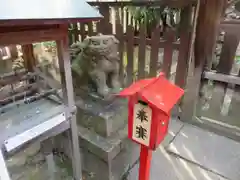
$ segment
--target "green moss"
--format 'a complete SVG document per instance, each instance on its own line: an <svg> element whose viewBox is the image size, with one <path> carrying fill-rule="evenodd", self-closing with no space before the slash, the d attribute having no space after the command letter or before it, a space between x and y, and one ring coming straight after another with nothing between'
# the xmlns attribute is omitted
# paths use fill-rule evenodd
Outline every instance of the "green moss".
<svg viewBox="0 0 240 180"><path fill-rule="evenodd" d="M64 171L65 171L68 176L72 176L73 174L73 170L72 165L70 160L66 158L67 157L61 158L57 157L55 160L57 166Z"/></svg>
<svg viewBox="0 0 240 180"><path fill-rule="evenodd" d="M237 64L240 64L240 56L235 56L235 60Z"/></svg>

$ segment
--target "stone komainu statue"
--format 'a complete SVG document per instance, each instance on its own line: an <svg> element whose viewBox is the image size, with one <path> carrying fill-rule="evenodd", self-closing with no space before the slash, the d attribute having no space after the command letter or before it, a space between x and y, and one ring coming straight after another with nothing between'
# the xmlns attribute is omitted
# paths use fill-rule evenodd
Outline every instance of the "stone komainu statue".
<svg viewBox="0 0 240 180"><path fill-rule="evenodd" d="M87 87L89 91L95 92L99 95L105 98L106 97L113 93L117 93L120 89L119 76L119 65L118 44L118 40L114 36L110 35L98 35L96 36L88 37L81 43L79 42L72 44L70 48L71 52L73 79L74 88L76 89L84 87Z"/></svg>

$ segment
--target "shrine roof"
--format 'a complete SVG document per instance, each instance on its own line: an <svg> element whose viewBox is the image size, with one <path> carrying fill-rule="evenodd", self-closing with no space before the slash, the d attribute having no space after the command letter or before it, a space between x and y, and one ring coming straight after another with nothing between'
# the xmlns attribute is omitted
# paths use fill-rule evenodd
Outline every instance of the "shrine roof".
<svg viewBox="0 0 240 180"><path fill-rule="evenodd" d="M60 24L72 22L98 20L102 17L99 12L92 7L84 0L5 0L0 2L0 25L14 25L19 24L17 25L40 24Z"/></svg>

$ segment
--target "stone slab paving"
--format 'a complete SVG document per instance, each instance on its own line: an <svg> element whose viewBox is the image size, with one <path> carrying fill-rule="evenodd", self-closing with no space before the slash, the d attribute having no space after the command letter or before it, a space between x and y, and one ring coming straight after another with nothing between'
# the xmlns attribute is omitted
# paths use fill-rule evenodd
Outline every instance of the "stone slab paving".
<svg viewBox="0 0 240 180"><path fill-rule="evenodd" d="M206 170L202 169L202 168L179 157L174 156L170 153L169 153L164 149L173 141L174 143L174 138L180 133L184 127L183 123L173 118L170 122L168 135L166 137L161 146L153 153L153 157L151 165L151 180L228 180L216 174ZM131 170L126 178L128 180L138 180L138 174L139 164L136 164Z"/></svg>
<svg viewBox="0 0 240 180"><path fill-rule="evenodd" d="M172 118L169 124L169 126L168 135L167 135L162 143L163 146L165 146L169 145L170 141L171 143L175 137L183 127L184 125L183 123L175 118Z"/></svg>
<svg viewBox="0 0 240 180"><path fill-rule="evenodd" d="M222 136L217 135L213 133L205 131L199 128L189 125L184 125L180 132L170 144L167 148L168 151L178 156L188 160L197 164L222 176L232 180L240 180L240 143L227 138ZM157 161L160 162L160 158L159 157Z"/></svg>
<svg viewBox="0 0 240 180"><path fill-rule="evenodd" d="M211 172L205 170L196 165L189 163L182 159L172 155L165 151L164 146L163 148L162 146L158 148L156 152L154 152L151 167L151 175L150 179L153 180L226 180L226 179ZM138 172L139 164L137 164L129 173L129 174L126 179L129 180L138 180Z"/></svg>

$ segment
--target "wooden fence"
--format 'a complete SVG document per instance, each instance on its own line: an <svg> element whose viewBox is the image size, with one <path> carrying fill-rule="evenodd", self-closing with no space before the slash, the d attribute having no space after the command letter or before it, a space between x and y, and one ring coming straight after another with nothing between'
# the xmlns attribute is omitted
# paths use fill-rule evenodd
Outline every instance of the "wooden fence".
<svg viewBox="0 0 240 180"><path fill-rule="evenodd" d="M239 117L240 103L240 66L239 62L240 53L240 49L239 45L240 37L239 30L240 32L240 22L236 21L227 21L221 23L221 30L225 33L222 41L222 45L218 44L218 48L221 48L221 52L219 57L215 62L217 66L208 66L203 74L202 79L202 87L196 115L199 120L204 120L211 124L215 124L215 127L220 128L220 129L235 135L240 132L240 121Z"/></svg>
<svg viewBox="0 0 240 180"><path fill-rule="evenodd" d="M165 72L168 77L174 74L174 82L178 85L184 88L188 69L189 51L189 47L193 25L194 4L195 1L181 1L182 3L170 1L169 2L170 7L176 7L181 10L180 17L181 15L180 26L180 41L176 36L176 31L170 28L166 31L164 33L163 37L160 36L162 29L161 27L157 27L152 30L151 38L148 38L146 27L142 24L135 22L130 10L129 11L129 6L137 7L146 6L159 6L161 2L155 2L110 2L90 2L91 5L96 6L104 17L104 19L99 22L81 23L71 24L69 29L70 31L69 35L71 43L80 40L80 41L89 36L95 35L99 33L108 34L114 34L120 42L119 45L119 52L121 61L120 68L120 73L121 81L125 86L130 84L137 79L156 76L161 71ZM111 16L111 13L115 14L116 16Z"/></svg>
<svg viewBox="0 0 240 180"><path fill-rule="evenodd" d="M105 17L99 22L78 23L69 25L69 35L70 43L81 41L87 37L85 36L91 36L99 33L106 34L114 34L119 41L120 69L120 79L123 86L127 86L138 79L157 76L161 70L176 84L183 88L185 87L189 63L189 54L192 35L192 30L194 26L195 1L190 0L174 1L176 0L163 1L145 2L95 2L89 3L92 5L99 9L99 10ZM151 37L148 36L146 26L139 23L135 22L129 10L129 6L139 7L144 6L159 6L161 5L168 5L172 8L179 8L180 12L180 21L179 36L176 36L176 29L168 28L161 37L162 27L158 26L152 30ZM119 15L117 16L111 16L111 12Z"/></svg>
<svg viewBox="0 0 240 180"><path fill-rule="evenodd" d="M178 85L184 88L187 80L187 76L189 69L190 52L192 43L192 34L194 27L196 7L195 6L195 1L189 1L185 0L179 1L172 0L164 1L144 2L90 2L91 5L96 7L104 15L104 19L98 22L78 23L69 25L69 34L70 44L77 41L81 41L87 37L95 35L99 33L108 34L114 34L119 41L120 69L120 79L123 86L127 86L138 79L157 76L161 70L165 72L166 76ZM207 122L207 125L213 127L212 129L220 129L221 132L225 130L228 134L234 133L239 135L240 131L239 111L240 105L240 55L238 58L236 54L240 38L239 29L240 31L240 22L235 21L221 23L221 28L225 33L223 41L219 58L215 66L211 66L210 62L202 74L200 96L194 99L199 99L197 111L194 120L204 123ZM128 7L155 6L164 5L160 3L168 4L171 7L180 8L180 21L179 36L176 35L176 29L169 29L165 30L162 37L162 33L163 28L159 26L153 29L150 38L147 32L146 26L135 21ZM2 49L1 54L7 53ZM190 119L185 119L185 121L190 121ZM192 101L187 103L191 105Z"/></svg>

